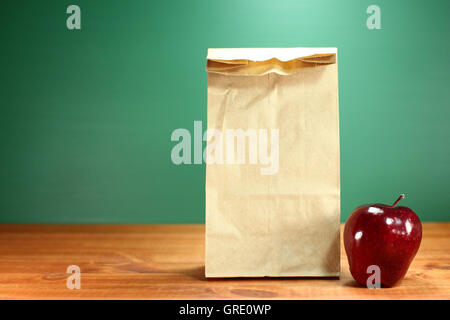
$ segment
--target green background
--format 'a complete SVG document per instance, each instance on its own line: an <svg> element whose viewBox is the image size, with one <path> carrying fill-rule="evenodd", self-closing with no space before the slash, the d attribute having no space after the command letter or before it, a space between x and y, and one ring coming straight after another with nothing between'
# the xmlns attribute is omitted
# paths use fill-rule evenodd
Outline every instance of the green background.
<svg viewBox="0 0 450 320"><path fill-rule="evenodd" d="M358 205L374 202L392 203L401 192L408 196L402 203L416 211L423 221L450 221L449 189L450 183L450 107L449 70L450 1L376 1L381 9L381 30L368 30L366 9L374 1L263 1L259 0L121 1L74 1L10 1L2 4L1 21L0 216L0 223L200 223L204 221L204 165L177 166L171 163L170 152L175 143L170 141L171 132L178 127L192 129L194 120L206 120L206 85L205 58L208 47L338 47L339 59L342 220ZM66 7L71 4L80 5L82 30L67 30L66 25Z"/></svg>

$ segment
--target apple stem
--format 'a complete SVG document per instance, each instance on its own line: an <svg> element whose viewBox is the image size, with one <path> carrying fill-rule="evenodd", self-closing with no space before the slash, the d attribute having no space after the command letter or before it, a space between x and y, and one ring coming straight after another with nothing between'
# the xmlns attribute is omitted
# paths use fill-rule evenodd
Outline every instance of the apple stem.
<svg viewBox="0 0 450 320"><path fill-rule="evenodd" d="M393 207L401 200L404 198L405 198L405 194L401 194L397 199L392 206Z"/></svg>

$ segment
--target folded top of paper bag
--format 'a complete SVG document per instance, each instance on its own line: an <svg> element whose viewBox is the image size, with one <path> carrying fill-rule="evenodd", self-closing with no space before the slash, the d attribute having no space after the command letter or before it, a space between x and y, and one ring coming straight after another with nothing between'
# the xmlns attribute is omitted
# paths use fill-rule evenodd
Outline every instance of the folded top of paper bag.
<svg viewBox="0 0 450 320"><path fill-rule="evenodd" d="M317 64L331 64L336 62L337 48L229 48L225 49L208 49L207 64L207 72L234 75L262 75L273 72L282 75L288 75L297 72L302 68L315 66Z"/></svg>

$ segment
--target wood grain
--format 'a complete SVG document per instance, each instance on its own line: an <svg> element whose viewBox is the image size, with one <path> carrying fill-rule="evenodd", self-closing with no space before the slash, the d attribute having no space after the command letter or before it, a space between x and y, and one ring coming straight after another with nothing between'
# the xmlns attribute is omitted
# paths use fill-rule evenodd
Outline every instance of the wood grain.
<svg viewBox="0 0 450 320"><path fill-rule="evenodd" d="M343 248L341 252L341 265L342 273L340 279L294 278L208 280L204 278L204 225L0 225L0 299L255 299L450 299L450 223L426 223L424 229L422 245L405 278L399 286L393 288L373 290L358 287L351 277ZM66 289L67 267L74 264L81 268L81 290Z"/></svg>

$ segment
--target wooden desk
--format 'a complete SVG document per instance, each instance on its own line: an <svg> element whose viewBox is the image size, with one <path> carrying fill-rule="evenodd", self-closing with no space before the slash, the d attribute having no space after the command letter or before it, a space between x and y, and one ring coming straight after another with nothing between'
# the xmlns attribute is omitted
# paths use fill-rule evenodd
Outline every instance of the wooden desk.
<svg viewBox="0 0 450 320"><path fill-rule="evenodd" d="M350 274L343 246L341 254L342 272L340 279L252 279L208 280L204 279L204 225L0 225L0 299L253 299L417 299L450 299L450 223L429 223L424 225L422 245L403 282L395 288L373 290L357 287ZM69 265L78 265L81 269L81 290L66 289L66 270Z"/></svg>

